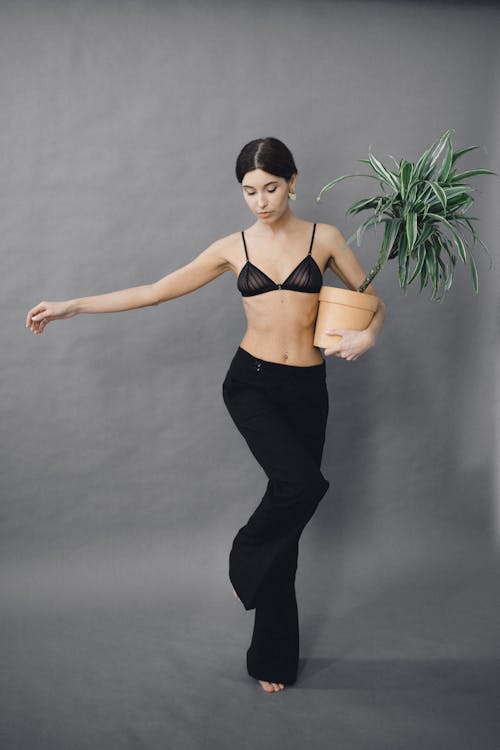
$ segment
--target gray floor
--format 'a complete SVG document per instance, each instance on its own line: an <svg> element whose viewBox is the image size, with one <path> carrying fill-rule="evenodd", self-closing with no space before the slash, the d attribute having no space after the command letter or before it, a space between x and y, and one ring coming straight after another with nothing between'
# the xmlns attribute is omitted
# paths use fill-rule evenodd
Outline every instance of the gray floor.
<svg viewBox="0 0 500 750"><path fill-rule="evenodd" d="M500 592L497 565L483 560L458 560L424 566L375 593L363 596L326 620L316 593L301 620L301 659L298 683L277 694L265 694L245 672L244 657L253 615L243 611L227 589L216 602L209 596L189 603L170 601L154 605L143 599L133 604L85 605L43 613L12 611L1 619L2 650L0 712L1 750L105 750L141 748L182 750L271 747L304 748L351 750L448 750L498 750L500 746Z"/></svg>

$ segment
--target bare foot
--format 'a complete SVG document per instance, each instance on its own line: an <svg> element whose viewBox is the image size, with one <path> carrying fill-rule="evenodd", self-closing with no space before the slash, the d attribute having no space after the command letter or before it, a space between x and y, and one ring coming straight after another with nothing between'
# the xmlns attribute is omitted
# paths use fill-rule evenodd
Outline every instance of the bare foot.
<svg viewBox="0 0 500 750"><path fill-rule="evenodd" d="M284 683L274 683L262 680L258 680L262 688L267 692L273 692L278 691L284 689ZM237 594L233 587L232 591L234 596L234 597L241 601L237 595Z"/></svg>
<svg viewBox="0 0 500 750"><path fill-rule="evenodd" d="M272 692L279 691L283 689L284 689L284 684L280 683L274 683L262 680L258 680L258 681L265 692Z"/></svg>

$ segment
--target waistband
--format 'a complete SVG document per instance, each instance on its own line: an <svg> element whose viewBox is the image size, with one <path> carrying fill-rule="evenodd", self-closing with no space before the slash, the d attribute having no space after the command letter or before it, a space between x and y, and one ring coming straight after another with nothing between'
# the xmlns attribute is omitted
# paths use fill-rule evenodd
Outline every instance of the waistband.
<svg viewBox="0 0 500 750"><path fill-rule="evenodd" d="M288 376L293 377L307 378L322 377L326 376L326 367L325 360L320 364L308 366L291 365L273 362L261 359L256 357L241 347L238 348L231 362L230 369L236 372L248 373L249 371L262 374L283 378Z"/></svg>

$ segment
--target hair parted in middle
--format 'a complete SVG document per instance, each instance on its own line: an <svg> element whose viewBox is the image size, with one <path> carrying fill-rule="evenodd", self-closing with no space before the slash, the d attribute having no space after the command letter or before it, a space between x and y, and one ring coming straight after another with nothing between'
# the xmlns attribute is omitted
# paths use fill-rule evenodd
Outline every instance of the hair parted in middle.
<svg viewBox="0 0 500 750"><path fill-rule="evenodd" d="M237 159L235 171L238 182L241 183L246 173L255 169L261 169L273 175L285 178L288 181L297 170L293 156L290 150L283 142L276 138L271 137L253 139L241 149Z"/></svg>

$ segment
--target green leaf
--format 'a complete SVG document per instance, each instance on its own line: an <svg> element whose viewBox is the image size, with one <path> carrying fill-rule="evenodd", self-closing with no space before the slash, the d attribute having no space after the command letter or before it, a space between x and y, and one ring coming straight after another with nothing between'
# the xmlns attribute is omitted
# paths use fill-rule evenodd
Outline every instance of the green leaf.
<svg viewBox="0 0 500 750"><path fill-rule="evenodd" d="M462 222L466 224L471 234L474 239L474 246L475 246L477 239L477 234L474 228L469 219L469 217L457 217L456 220L457 222L462 223Z"/></svg>
<svg viewBox="0 0 500 750"><path fill-rule="evenodd" d="M377 216L373 216L366 219L358 228L356 234L358 247L360 246L361 240L363 235L368 228L380 222L379 218Z"/></svg>
<svg viewBox="0 0 500 750"><path fill-rule="evenodd" d="M400 191L402 200L405 200L411 181L413 170L413 166L409 161L402 160L400 164L399 172L400 180L399 191Z"/></svg>
<svg viewBox="0 0 500 750"><path fill-rule="evenodd" d="M408 244L407 254L410 254L413 248L417 235L417 214L410 212L406 218L406 232Z"/></svg>
<svg viewBox="0 0 500 750"><path fill-rule="evenodd" d="M444 209L446 210L447 200L447 196L445 191L442 186L435 181L430 181L426 180L426 182L434 193Z"/></svg>
<svg viewBox="0 0 500 750"><path fill-rule="evenodd" d="M449 229L452 234L460 256L463 262L466 263L467 259L466 254L466 249L463 241L461 237L451 223L443 217L433 213L429 212L428 215L429 217L433 218L442 223Z"/></svg>
<svg viewBox="0 0 500 750"><path fill-rule="evenodd" d="M451 131L449 129L423 153L417 162L415 167L414 174L416 179L426 179L432 171L435 163L448 139Z"/></svg>
<svg viewBox="0 0 500 750"><path fill-rule="evenodd" d="M384 182L393 188L393 189L398 190L399 188L397 181L392 173L384 167L384 165L374 156L370 152L369 159L372 167L382 180Z"/></svg>
<svg viewBox="0 0 500 750"><path fill-rule="evenodd" d="M371 174L355 173L351 174L347 174L337 178L330 182L322 188L320 192L316 198L316 202L320 202L321 200L322 193L326 192L333 188L335 184L345 179L350 178L356 176L362 176L367 177L378 180L378 178Z"/></svg>
<svg viewBox="0 0 500 750"><path fill-rule="evenodd" d="M399 280L401 288L405 289L407 285L407 276L408 270L409 256L406 256L404 253L400 252L398 256L398 262L399 268L398 272Z"/></svg>
<svg viewBox="0 0 500 750"><path fill-rule="evenodd" d="M401 219L393 219L386 222L386 225L380 253L381 262L385 264L392 249L401 225Z"/></svg>
<svg viewBox="0 0 500 750"><path fill-rule="evenodd" d="M454 175L452 182L454 183L463 179L466 179L473 176L483 174L489 174L496 175L496 173L490 170L486 169L478 169L474 170L471 170Z"/></svg>
<svg viewBox="0 0 500 750"><path fill-rule="evenodd" d="M420 287L419 291L421 292L426 285L427 285L428 277L428 273L426 265L422 268L420 282Z"/></svg>
<svg viewBox="0 0 500 750"><path fill-rule="evenodd" d="M425 243L428 239L434 230L434 225L429 222L425 222L422 227L421 235L419 239L419 245Z"/></svg>
<svg viewBox="0 0 500 750"><path fill-rule="evenodd" d="M479 146L470 146L472 147L467 147L456 151L454 152L452 160L453 164L456 162L458 158L459 158L466 153L473 150L480 148Z"/></svg>
<svg viewBox="0 0 500 750"><path fill-rule="evenodd" d="M455 219L455 215L453 212L460 208L460 214L464 214L467 209L471 206L473 202L473 198L465 195L461 197L457 196L449 200L448 205L448 218Z"/></svg>
<svg viewBox="0 0 500 750"><path fill-rule="evenodd" d="M437 260L442 272L442 274L440 274L440 281L442 280L443 284L444 284L447 277L447 270L445 265L442 259L438 253L437 258Z"/></svg>
<svg viewBox="0 0 500 750"><path fill-rule="evenodd" d="M355 214L360 212L364 210L375 208L380 204L380 198L378 201L376 197L366 199L362 199L357 201L348 208L346 214Z"/></svg>
<svg viewBox="0 0 500 750"><path fill-rule="evenodd" d="M445 194L448 199L452 198L458 195L461 195L475 191L475 188L473 186L465 184L461 184L457 185L449 186L444 186L442 189L444 190Z"/></svg>
<svg viewBox="0 0 500 750"><path fill-rule="evenodd" d="M437 261L436 256L434 249L433 243L430 244L429 251L426 255L425 260L426 265L433 287L433 298L437 292L439 280L438 279Z"/></svg>
<svg viewBox="0 0 500 750"><path fill-rule="evenodd" d="M475 293L478 294L478 274L476 265L472 253L469 253L469 259L472 276L473 286Z"/></svg>
<svg viewBox="0 0 500 750"><path fill-rule="evenodd" d="M422 175L423 179L427 179L432 172L437 161L443 149L449 140L451 130L447 130L431 147L430 152L431 150L430 158L428 162L428 166L426 171Z"/></svg>
<svg viewBox="0 0 500 750"><path fill-rule="evenodd" d="M448 265L444 285L444 291L447 292L451 288L453 277L453 261L451 261Z"/></svg>
<svg viewBox="0 0 500 750"><path fill-rule="evenodd" d="M421 271L425 260L426 252L426 247L424 243L419 246L418 253L418 259L415 266L413 273L408 282L409 285L417 276Z"/></svg>
<svg viewBox="0 0 500 750"><path fill-rule="evenodd" d="M446 151L441 168L437 176L437 181L446 182L452 165L453 150L449 137L446 142Z"/></svg>

